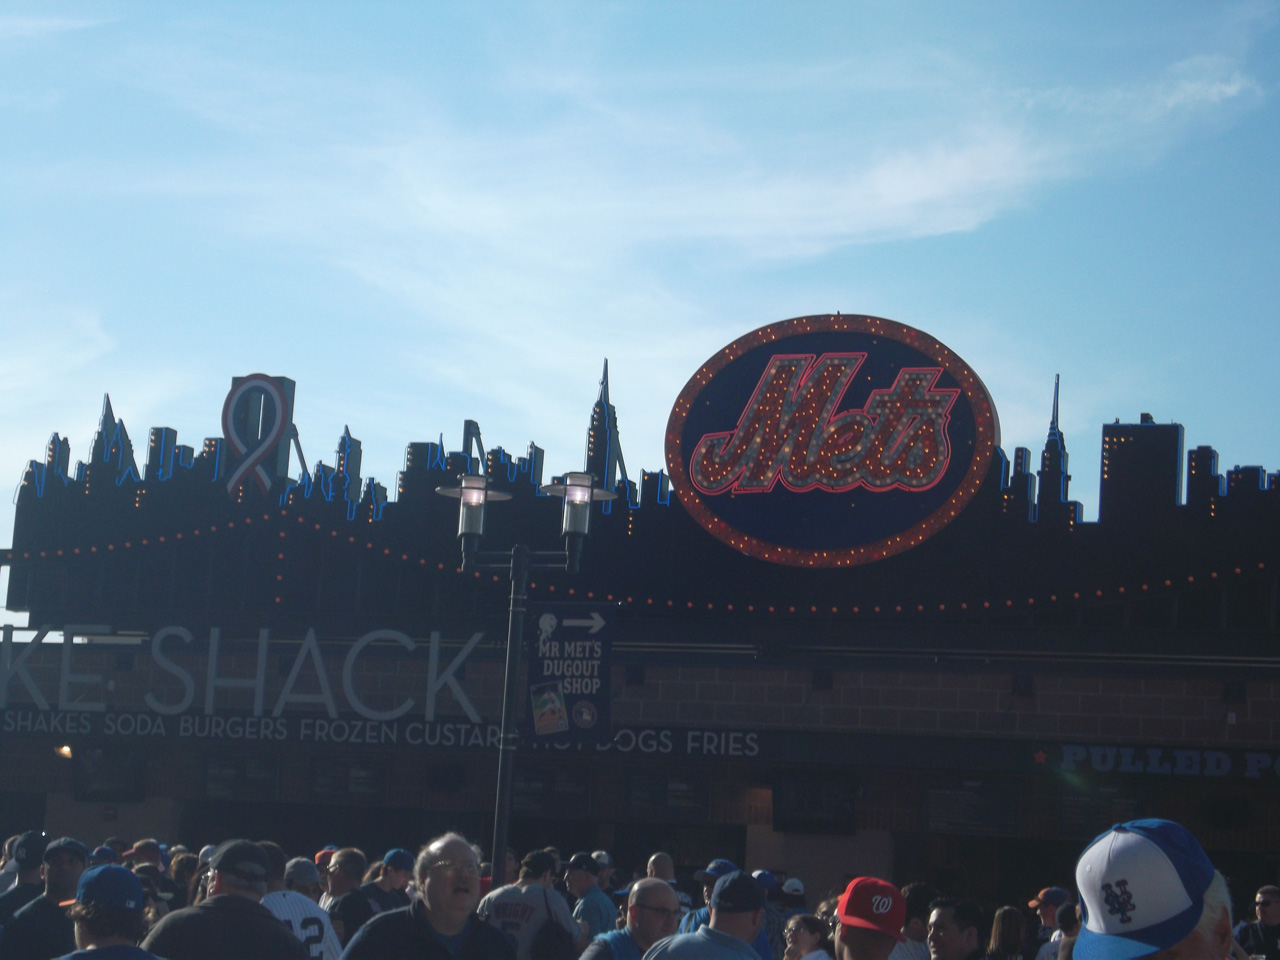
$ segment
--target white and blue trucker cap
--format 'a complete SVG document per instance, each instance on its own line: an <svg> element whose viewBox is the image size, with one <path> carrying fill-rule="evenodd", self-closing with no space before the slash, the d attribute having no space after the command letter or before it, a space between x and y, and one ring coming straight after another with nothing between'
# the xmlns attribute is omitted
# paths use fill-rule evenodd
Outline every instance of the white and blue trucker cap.
<svg viewBox="0 0 1280 960"><path fill-rule="evenodd" d="M1168 820L1144 819L1117 825L1095 839L1083 852L1076 868L1076 883L1080 894L1083 922L1074 949L1075 960L1137 960L1176 945L1194 930L1203 914L1204 896L1214 878L1215 869L1197 840L1183 826Z"/></svg>

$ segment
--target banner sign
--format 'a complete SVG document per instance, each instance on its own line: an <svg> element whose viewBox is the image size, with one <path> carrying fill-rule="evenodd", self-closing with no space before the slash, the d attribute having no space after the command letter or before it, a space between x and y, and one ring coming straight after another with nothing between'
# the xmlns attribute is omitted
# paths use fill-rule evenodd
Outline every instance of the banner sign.
<svg viewBox="0 0 1280 960"><path fill-rule="evenodd" d="M733 342L706 362L680 393L669 418L666 437L667 470L682 505L706 530L734 548L760 559L796 566L845 566L871 562L911 549L951 522L976 494L1000 440L994 405L979 377L947 347L921 331L879 317L835 315L803 317L766 326Z"/></svg>
<svg viewBox="0 0 1280 960"><path fill-rule="evenodd" d="M539 603L530 605L529 614L531 631L528 665L528 728L530 739L536 743L608 743L612 737L609 678L610 670L609 641L615 608L611 605L574 603Z"/></svg>

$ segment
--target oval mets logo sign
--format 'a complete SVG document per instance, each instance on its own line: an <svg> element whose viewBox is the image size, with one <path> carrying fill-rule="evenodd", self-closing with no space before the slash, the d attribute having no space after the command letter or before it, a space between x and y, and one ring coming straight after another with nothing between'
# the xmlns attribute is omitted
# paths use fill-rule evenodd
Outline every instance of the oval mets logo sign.
<svg viewBox="0 0 1280 960"><path fill-rule="evenodd" d="M669 419L666 436L667 469L681 503L704 528L734 548L760 559L797 566L844 566L871 562L912 548L955 518L979 489L1000 439L995 409L981 380L947 347L920 331L892 321L866 316L809 316L768 325L737 340L708 360L680 392Z"/></svg>

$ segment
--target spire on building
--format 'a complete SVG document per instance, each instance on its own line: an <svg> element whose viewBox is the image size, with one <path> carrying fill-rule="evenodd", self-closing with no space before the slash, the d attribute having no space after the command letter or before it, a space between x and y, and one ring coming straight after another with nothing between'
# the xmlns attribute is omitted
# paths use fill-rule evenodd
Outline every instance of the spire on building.
<svg viewBox="0 0 1280 960"><path fill-rule="evenodd" d="M1068 500L1070 475L1068 471L1068 457L1065 447L1065 440L1059 425L1059 375L1055 374L1055 385L1051 420L1037 475L1038 479L1036 507L1037 522L1054 524L1078 522L1080 513L1079 504Z"/></svg>
<svg viewBox="0 0 1280 960"><path fill-rule="evenodd" d="M609 383L608 362L605 358L598 398L593 407L587 438L585 464L586 471L594 475L605 490L614 491L621 481L624 486L629 483L620 443L616 411L609 398Z"/></svg>

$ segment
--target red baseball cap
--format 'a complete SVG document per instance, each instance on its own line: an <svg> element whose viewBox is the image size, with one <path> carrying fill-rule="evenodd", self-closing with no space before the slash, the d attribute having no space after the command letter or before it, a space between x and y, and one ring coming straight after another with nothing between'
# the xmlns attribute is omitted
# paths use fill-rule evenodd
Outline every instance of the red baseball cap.
<svg viewBox="0 0 1280 960"><path fill-rule="evenodd" d="M860 877L852 880L838 901L837 914L842 925L874 930L885 934L900 942L906 940L901 930L906 918L905 899L898 888L887 882L876 878Z"/></svg>

